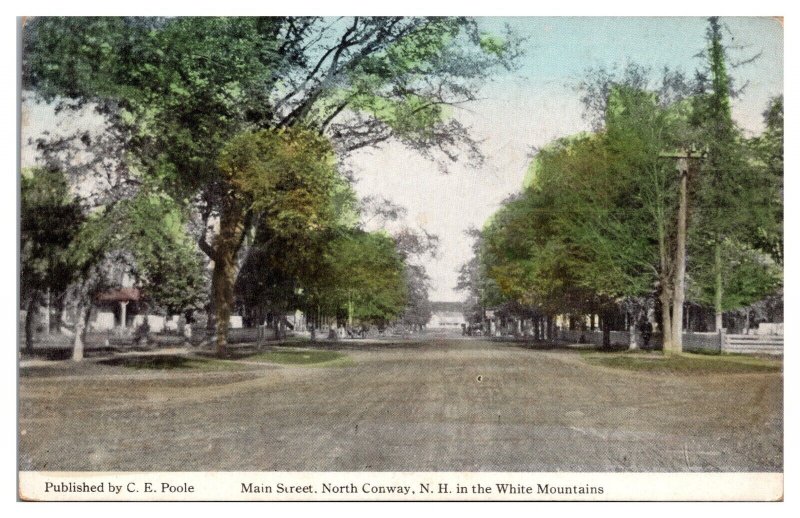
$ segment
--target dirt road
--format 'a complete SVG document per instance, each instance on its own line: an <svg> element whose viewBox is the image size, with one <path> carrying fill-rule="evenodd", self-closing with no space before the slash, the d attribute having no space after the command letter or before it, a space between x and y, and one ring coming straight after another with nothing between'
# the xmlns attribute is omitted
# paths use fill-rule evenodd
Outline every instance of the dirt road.
<svg viewBox="0 0 800 518"><path fill-rule="evenodd" d="M249 471L782 471L782 377L780 373L734 374L707 376L639 373L586 364L575 350L542 351L477 340L438 340L423 344L396 346L382 344L342 349L353 361L337 367L248 365L242 370L211 372L142 371L93 364L42 375L23 375L20 379L20 470Z"/></svg>

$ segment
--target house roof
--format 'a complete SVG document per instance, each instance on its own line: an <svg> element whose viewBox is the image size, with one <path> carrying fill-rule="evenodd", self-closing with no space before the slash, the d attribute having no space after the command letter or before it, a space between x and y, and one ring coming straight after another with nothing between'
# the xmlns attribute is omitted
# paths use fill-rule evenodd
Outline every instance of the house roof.
<svg viewBox="0 0 800 518"><path fill-rule="evenodd" d="M102 302L114 302L137 301L141 300L141 291L137 288L118 288L105 291L97 296L97 301Z"/></svg>

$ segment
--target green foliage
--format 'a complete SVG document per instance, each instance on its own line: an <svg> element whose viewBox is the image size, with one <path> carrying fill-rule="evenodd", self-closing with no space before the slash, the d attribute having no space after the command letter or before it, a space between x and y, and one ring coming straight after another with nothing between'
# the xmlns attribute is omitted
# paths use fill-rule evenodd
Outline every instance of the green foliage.
<svg viewBox="0 0 800 518"><path fill-rule="evenodd" d="M58 102L61 108L92 103L107 119L127 151L126 160L150 182L179 203L193 203L207 225L215 215L220 219L220 234L209 244L204 231L198 245L214 262L213 291L219 322L227 322L236 274L236 255L254 225L262 225L271 238L281 232L293 236L316 232L324 236L334 217L353 220L351 191L335 179L329 142L312 135L326 135L341 154L396 138L427 155L438 150L454 161L466 144L471 158L478 158L477 148L462 123L448 117L448 106L475 99L480 82L499 67L511 68L518 51L513 36L501 41L479 33L475 21L464 18L356 17L337 20L297 17L209 18L170 18L33 18L23 29L23 84L44 99ZM393 300L366 297L360 307L375 315L395 313ZM305 265L289 268L273 286L296 283ZM218 335L219 352L224 352L226 329L224 323Z"/></svg>
<svg viewBox="0 0 800 518"><path fill-rule="evenodd" d="M783 216L784 190L783 185L784 161L783 95L771 100L763 115L766 127L764 133L749 142L751 160L753 161L753 168L761 183L761 189L765 191L765 206L761 209L769 212L760 220L761 224L751 236L749 240L755 248L763 250L771 256L773 260L782 265L783 261Z"/></svg>
<svg viewBox="0 0 800 518"><path fill-rule="evenodd" d="M737 310L746 307L775 293L782 287L783 272L781 267L761 251L746 247L741 243L726 239L721 245L721 255L724 272L722 280L722 294L721 307L723 311ZM707 247L698 251L691 257L692 273L688 289L689 299L709 307L714 307L716 290L714 274L715 272L713 248Z"/></svg>
<svg viewBox="0 0 800 518"><path fill-rule="evenodd" d="M744 142L732 118L730 106L730 79L727 72L725 50L722 45L722 28L717 18L710 18L708 32L707 71L698 83L697 92L692 98L694 106L692 122L696 129L698 147L705 150L706 155L700 166L695 206L700 210L695 218L695 230L714 242L720 242L723 236L741 236L750 231L759 219L759 209L763 203L746 203L763 192L747 158Z"/></svg>
<svg viewBox="0 0 800 518"><path fill-rule="evenodd" d="M145 290L146 295L156 304L171 314L202 308L207 296L207 290L202 258L195 246L185 233L185 218L179 206L165 196L139 196L130 201L124 202L115 209L125 222L126 229L116 240L117 246L130 252L134 259L134 274Z"/></svg>
<svg viewBox="0 0 800 518"><path fill-rule="evenodd" d="M92 268L103 258L112 258L117 268L124 266L127 273L132 274L147 296L155 305L172 314L201 308L206 295L206 282L202 259L194 245L187 237L184 230L185 218L179 206L167 196L142 192L133 199L125 200L92 215L81 229L71 249L73 260L87 269ZM120 281L108 270L103 285L114 285Z"/></svg>
<svg viewBox="0 0 800 518"><path fill-rule="evenodd" d="M310 292L321 282L326 270L324 258L329 248L329 243L357 221L355 196L349 184L338 174L330 143L318 134L301 128L289 128L278 130L264 130L254 133L244 133L234 138L223 150L218 161L220 169L240 194L248 199L258 214L255 234L236 285L239 300L250 308L289 310L305 306Z"/></svg>
<svg viewBox="0 0 800 518"><path fill-rule="evenodd" d="M718 19L710 17L708 30L707 71L701 74L693 104L693 123L697 144L707 152L700 165L696 182L694 207L691 228L690 253L694 260L689 263L689 271L701 301L709 303L709 294L715 294L711 302L716 304L718 311L738 308L749 305L776 289L779 275L769 260L759 256L759 250L782 260L782 159L782 103L772 106L766 114L767 130L756 142L755 146L744 138L732 119L730 104L731 82L726 66L727 58L722 42L722 27ZM758 141L770 143L763 147L764 154L759 153ZM717 252L722 261L712 259Z"/></svg>
<svg viewBox="0 0 800 518"><path fill-rule="evenodd" d="M670 112L659 107L653 94L636 91L624 85L611 89L604 132L566 138L549 145L537 155L528 187L519 197L509 202L495 215L484 233L485 243L480 259L505 296L516 302L550 311L588 311L622 298L643 296L651 293L659 278L659 230L672 218L674 181L669 174L671 165L658 158L670 135Z"/></svg>
<svg viewBox="0 0 800 518"><path fill-rule="evenodd" d="M477 33L475 22L462 18L355 18L334 23L327 19L266 17L234 18L194 17L162 18L40 18L31 19L24 28L23 83L45 98L81 103L92 102L129 136L127 146L133 159L150 175L160 179L178 200L202 190L219 196L221 178L216 165L221 149L240 133L299 125L327 133L343 151L370 145L393 136L424 149L465 140L462 126L446 120L444 106L472 98L478 81L500 66L509 67L517 52L513 37L502 42ZM335 119L346 118L348 113L363 113L371 116L338 124Z"/></svg>
<svg viewBox="0 0 800 518"><path fill-rule="evenodd" d="M472 245L473 257L460 267L456 289L468 293L468 298L464 309L465 317L469 322L483 320L483 306L496 305L508 299L502 295L495 280L487 272L488 265L483 254L484 246L484 237L486 230L482 231L475 228L471 228L464 232L466 236L472 239Z"/></svg>
<svg viewBox="0 0 800 518"><path fill-rule="evenodd" d="M22 298L27 299L38 296L48 288L57 295L62 295L76 275L76 266L70 254L70 248L77 235L84 218L80 207L71 194L63 173L57 170L37 168L23 171L21 181L20 245L21 284Z"/></svg>
<svg viewBox="0 0 800 518"><path fill-rule="evenodd" d="M672 154L684 150L706 151L702 158L689 165L689 299L708 306L714 303L719 266L715 261L715 247L722 247L722 307L726 310L741 308L780 290L782 270L762 250L781 258L780 244L782 173L782 102L775 100L765 114L768 131L750 143L743 140L730 115L729 93L731 86L720 41L720 25L712 18L709 30L709 74L701 75L693 91L683 82L682 75L667 71L659 88L651 88L645 67L629 64L620 78L603 69L593 71L581 87L588 118L595 122L596 132L559 139L540 150L528 170L522 193L506 201L484 228L474 261L462 269L461 285L468 286L483 304L499 305L512 303L547 312L593 312L626 299L631 300L671 292L675 261L678 179ZM490 298L483 294L489 283L497 288Z"/></svg>
<svg viewBox="0 0 800 518"><path fill-rule="evenodd" d="M266 117L268 106L264 86L275 83L281 57L275 52L278 43L270 26L279 20L249 18L248 19L210 18L36 18L29 23L25 32L25 81L45 98L65 98L97 103L119 126L129 128L130 140L126 145L144 170L176 190L174 194L188 193L219 180L214 163L221 147L255 119Z"/></svg>
<svg viewBox="0 0 800 518"><path fill-rule="evenodd" d="M219 169L233 188L243 196L248 197L252 209L263 216L274 231L293 234L326 230L332 226L354 218L354 197L350 188L339 175L335 165L333 151L327 139L312 131L300 128L287 128L278 130L263 130L253 133L243 133L235 137L223 148L217 161Z"/></svg>
<svg viewBox="0 0 800 518"><path fill-rule="evenodd" d="M289 231L285 229L276 229L267 219L258 224L253 243L250 247L236 283L236 292L238 299L244 306L254 310L260 319L267 310L280 310L284 311L307 307L309 297L323 280L327 270L324 258L330 242L338 233L338 228L322 232Z"/></svg>
<svg viewBox="0 0 800 518"><path fill-rule="evenodd" d="M389 321L403 312L407 296L404 265L392 238L382 233L370 233L354 230L332 241L330 249L326 256L327 272L325 280L318 290L321 303L331 305L334 310L346 310L350 303L353 308L353 317L361 321L384 322Z"/></svg>

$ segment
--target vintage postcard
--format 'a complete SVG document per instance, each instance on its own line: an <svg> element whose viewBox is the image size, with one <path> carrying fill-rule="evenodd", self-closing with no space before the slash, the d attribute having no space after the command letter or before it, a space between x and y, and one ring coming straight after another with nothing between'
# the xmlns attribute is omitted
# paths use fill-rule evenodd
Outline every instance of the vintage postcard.
<svg viewBox="0 0 800 518"><path fill-rule="evenodd" d="M274 17L40 17L19 18L20 133L18 286L18 498L25 501L176 500L226 501L587 500L782 501L784 452L783 18L772 17Z"/></svg>

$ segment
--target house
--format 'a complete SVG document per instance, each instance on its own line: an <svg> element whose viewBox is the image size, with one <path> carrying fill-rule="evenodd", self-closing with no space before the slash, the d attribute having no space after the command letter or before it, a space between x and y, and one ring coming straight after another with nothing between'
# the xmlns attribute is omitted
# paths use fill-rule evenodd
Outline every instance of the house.
<svg viewBox="0 0 800 518"><path fill-rule="evenodd" d="M99 294L95 300L96 312L94 320L90 323L92 330L101 331L116 329L125 330L136 324L135 318L141 310L142 300L142 294L138 288L130 287L121 288L108 290Z"/></svg>
<svg viewBox="0 0 800 518"><path fill-rule="evenodd" d="M432 313L426 328L433 329L451 329L461 331L463 325L467 324L462 311L462 303L458 302L431 302L431 309Z"/></svg>

